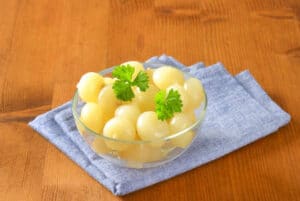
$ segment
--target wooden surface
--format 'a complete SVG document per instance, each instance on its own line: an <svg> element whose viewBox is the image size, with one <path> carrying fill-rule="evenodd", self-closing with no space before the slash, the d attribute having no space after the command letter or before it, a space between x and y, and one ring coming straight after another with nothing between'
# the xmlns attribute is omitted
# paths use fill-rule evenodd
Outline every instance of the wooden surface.
<svg viewBox="0 0 300 201"><path fill-rule="evenodd" d="M166 1L150 0L34 0L0 0L0 174L0 201L77 200L122 200L129 201L152 200L181 200L186 201L203 200L300 200L300 51L300 0L294 0L191 0L170 0ZM76 83L82 74L88 71L98 71L106 67L129 60L144 60L154 55L159 55L163 53L172 55L186 64L191 64L200 60L209 65L221 60L232 74L248 68L254 76L275 101L292 115L291 123L270 136L249 145L227 156L177 177L123 197L116 197L90 177L81 169L27 125L35 116L63 103L71 98Z"/></svg>

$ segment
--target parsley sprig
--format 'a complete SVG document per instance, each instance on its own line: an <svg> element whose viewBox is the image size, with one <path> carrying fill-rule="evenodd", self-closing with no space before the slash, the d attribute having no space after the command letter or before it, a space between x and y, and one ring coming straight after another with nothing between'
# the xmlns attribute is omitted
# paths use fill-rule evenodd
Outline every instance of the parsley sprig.
<svg viewBox="0 0 300 201"><path fill-rule="evenodd" d="M115 67L112 73L112 77L117 78L113 85L113 89L115 94L117 98L124 101L128 101L132 100L133 97L134 99L134 94L132 90L132 86L136 86L142 91L146 91L146 90L149 86L149 78L147 74L143 71L140 71L134 79L134 81L132 77L134 73L135 69L135 68L127 64L128 65L122 65Z"/></svg>
<svg viewBox="0 0 300 201"><path fill-rule="evenodd" d="M157 114L159 120L166 120L172 118L176 112L181 112L183 104L182 103L179 92L176 90L171 89L167 94L167 92L162 90L157 93L155 97L155 102L156 104L155 111Z"/></svg>

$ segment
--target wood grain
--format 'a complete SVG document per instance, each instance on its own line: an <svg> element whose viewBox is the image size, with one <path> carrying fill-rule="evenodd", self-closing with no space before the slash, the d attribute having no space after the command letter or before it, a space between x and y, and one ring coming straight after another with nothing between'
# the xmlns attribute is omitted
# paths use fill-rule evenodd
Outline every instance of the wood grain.
<svg viewBox="0 0 300 201"><path fill-rule="evenodd" d="M0 142L0 201L18 200L22 201L33 200L123 200L129 201L152 200L259 200L300 200L300 109L300 66L300 0L184 0L147 0L143 1L125 0L74 0L70 1L62 0L12 0L8 1L0 0ZM191 64L200 60L209 65L221 60L231 73L237 73L248 68L258 81L276 102L292 115L292 120L290 124L271 135L218 160L164 182L123 197L116 197L90 177L47 141L27 126L27 122L37 115L65 102L71 98L77 81L84 72L100 70L127 60L143 60L164 53L172 55L186 64Z"/></svg>

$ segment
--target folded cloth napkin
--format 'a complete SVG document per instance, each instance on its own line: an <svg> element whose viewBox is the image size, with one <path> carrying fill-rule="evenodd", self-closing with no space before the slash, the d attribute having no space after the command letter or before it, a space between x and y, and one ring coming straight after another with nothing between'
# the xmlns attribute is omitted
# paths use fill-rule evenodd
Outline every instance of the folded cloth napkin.
<svg viewBox="0 0 300 201"><path fill-rule="evenodd" d="M185 71L189 72L201 80L206 91L208 99L208 105L205 119L202 125L201 130L192 144L181 156L170 162L159 167L144 169L132 169L116 166L108 162L94 153L84 141L76 129L75 123L71 111L71 103L68 102L63 105L37 117L29 125L47 139L87 172L91 176L115 194L122 195L141 189L180 174L218 158L267 135L273 132L290 121L290 115L281 109L264 91L251 75L249 71L244 71L234 77L229 74L220 62L216 64L205 68L203 63L197 63L187 68L182 64L173 58L165 55L158 57L153 57L146 61L145 65L154 65L157 63L161 63L174 66Z"/></svg>

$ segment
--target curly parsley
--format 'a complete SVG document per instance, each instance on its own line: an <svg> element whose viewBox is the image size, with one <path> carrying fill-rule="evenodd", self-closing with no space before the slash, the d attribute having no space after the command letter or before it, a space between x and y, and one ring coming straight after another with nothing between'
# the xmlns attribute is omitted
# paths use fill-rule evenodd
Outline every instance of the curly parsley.
<svg viewBox="0 0 300 201"><path fill-rule="evenodd" d="M133 97L134 99L134 94L132 90L132 86L136 86L142 91L146 91L146 90L149 86L149 78L147 74L143 71L140 71L137 75L133 81L132 78L135 68L129 65L121 65L116 67L115 68L112 73L112 77L117 78L113 85L113 89L115 94L117 98L124 101L128 101L132 100Z"/></svg>
<svg viewBox="0 0 300 201"><path fill-rule="evenodd" d="M181 112L182 110L183 105L180 96L179 92L176 90L171 89L168 93L166 91L162 91L162 90L157 93L155 97L155 104L156 102L155 112L157 113L158 119L162 120L166 120L172 118L176 112Z"/></svg>

